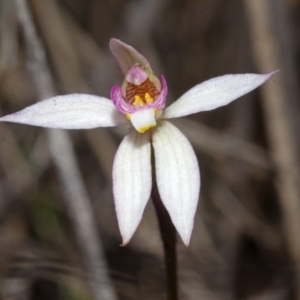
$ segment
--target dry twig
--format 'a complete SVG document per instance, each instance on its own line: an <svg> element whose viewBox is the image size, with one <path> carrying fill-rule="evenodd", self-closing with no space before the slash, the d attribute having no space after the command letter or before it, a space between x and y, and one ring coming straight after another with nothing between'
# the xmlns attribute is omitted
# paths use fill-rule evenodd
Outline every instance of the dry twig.
<svg viewBox="0 0 300 300"><path fill-rule="evenodd" d="M73 222L80 249L82 251L87 268L91 286L95 299L116 299L116 297L108 276L107 268L105 259L101 244L97 233L90 202L81 177L71 141L66 132L55 130L48 130L47 133L52 157L55 163L60 178L64 196L67 207L70 211L70 216ZM39 40L25 0L15 0L18 17L22 26L28 50L32 78L36 85L38 97L40 99L48 98L55 95L55 91L52 80L51 75L47 66L45 52L42 45ZM42 3L49 3L46 0Z"/></svg>
<svg viewBox="0 0 300 300"><path fill-rule="evenodd" d="M280 204L282 209L289 250L295 264L296 276L297 299L300 299L300 217L300 187L298 163L299 161L295 149L295 138L292 133L292 124L288 113L286 93L284 89L283 78L284 74L281 72L276 75L276 80L270 82L262 86L263 105L268 136L274 162L277 173L276 187L278 192ZM275 36L270 17L271 10L268 5L272 2L257 0L245 0L247 10L254 49L254 56L257 67L260 72L265 73L276 70L279 65L278 45Z"/></svg>

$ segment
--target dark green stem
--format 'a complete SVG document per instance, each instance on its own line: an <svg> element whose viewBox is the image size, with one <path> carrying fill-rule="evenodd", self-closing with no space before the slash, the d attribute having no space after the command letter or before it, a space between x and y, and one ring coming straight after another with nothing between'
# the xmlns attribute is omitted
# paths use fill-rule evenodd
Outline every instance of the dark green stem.
<svg viewBox="0 0 300 300"><path fill-rule="evenodd" d="M151 196L154 203L155 208L158 219L159 227L164 249L164 257L166 276L166 280L168 300L178 300L177 275L176 245L176 231L170 218L170 217L161 200L158 191L155 178L153 178L153 184Z"/></svg>

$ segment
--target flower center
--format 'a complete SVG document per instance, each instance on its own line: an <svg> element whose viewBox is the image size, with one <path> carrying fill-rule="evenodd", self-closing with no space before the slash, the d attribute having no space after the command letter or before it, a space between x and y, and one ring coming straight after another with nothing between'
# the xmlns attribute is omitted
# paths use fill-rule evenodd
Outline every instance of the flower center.
<svg viewBox="0 0 300 300"><path fill-rule="evenodd" d="M126 98L127 102L134 106L144 106L155 101L155 100L160 93L157 89L153 82L151 82L148 77L144 82L139 85L135 85L135 84L129 82L127 85L126 90Z"/></svg>
<svg viewBox="0 0 300 300"><path fill-rule="evenodd" d="M125 77L122 87L122 94L125 101L131 105L137 107L135 108L146 106L146 105L154 102L160 94L161 86L160 82L157 77L153 74L151 70L145 67L143 67L139 64L134 64L131 68L127 73Z"/></svg>
<svg viewBox="0 0 300 300"><path fill-rule="evenodd" d="M162 111L165 105L167 92L167 86L164 78L162 75L162 84L160 81L155 75L149 67L136 63L126 73L122 86L114 85L111 92L111 98L117 109L124 114L138 132L143 133L156 125L156 120L161 117Z"/></svg>

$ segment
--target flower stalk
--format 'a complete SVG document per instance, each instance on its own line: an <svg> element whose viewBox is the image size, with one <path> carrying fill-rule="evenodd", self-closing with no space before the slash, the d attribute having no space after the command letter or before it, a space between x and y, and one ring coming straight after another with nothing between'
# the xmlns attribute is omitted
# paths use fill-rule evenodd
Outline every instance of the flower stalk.
<svg viewBox="0 0 300 300"><path fill-rule="evenodd" d="M167 300L177 300L178 298L177 266L176 243L176 231L174 226L169 215L160 198L160 197L155 179L153 175L153 183L151 195L152 200L154 204L155 209L157 216L160 233L163 245L164 255L164 262L165 270L166 282Z"/></svg>

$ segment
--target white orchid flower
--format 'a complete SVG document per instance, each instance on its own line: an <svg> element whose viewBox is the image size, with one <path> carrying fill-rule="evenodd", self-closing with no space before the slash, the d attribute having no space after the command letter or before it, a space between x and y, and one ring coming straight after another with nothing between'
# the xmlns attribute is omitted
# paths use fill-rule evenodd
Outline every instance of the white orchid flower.
<svg viewBox="0 0 300 300"><path fill-rule="evenodd" d="M128 243L140 222L145 207L150 196L152 185L151 142L154 150L156 178L160 197L185 245L189 244L199 197L200 183L200 175L197 159L191 145L185 136L166 120L217 108L226 105L261 85L271 77L275 72L261 75L257 74L247 74L227 75L214 78L197 85L188 91L175 102L165 109L167 90L167 85L163 75L160 81L153 72L147 59L130 46L113 38L110 42L110 48L126 78L121 86L116 85L112 87L111 94L112 101L103 97L85 94L72 94L50 98L28 107L18 112L2 117L0 121L14 122L51 128L72 129L87 129L101 127L116 126L131 123L134 128L129 133L122 141L115 157L113 169L113 190L117 216L120 230L124 244Z"/></svg>

